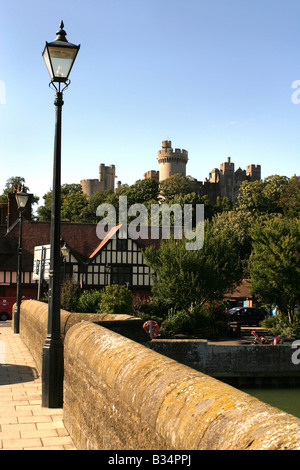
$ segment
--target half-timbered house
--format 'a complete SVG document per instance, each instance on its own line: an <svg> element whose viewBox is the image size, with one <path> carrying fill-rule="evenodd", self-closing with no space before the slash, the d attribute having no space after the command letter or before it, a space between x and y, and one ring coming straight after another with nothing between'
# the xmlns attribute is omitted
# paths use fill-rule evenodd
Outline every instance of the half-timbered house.
<svg viewBox="0 0 300 470"><path fill-rule="evenodd" d="M68 246L69 252L67 256L61 256L61 277L69 276L84 289L99 289L111 284L125 285L134 292L143 294L151 292L151 269L147 264L143 254L144 247L152 243L158 244L160 240L142 239L121 238L119 225L112 228L102 240L98 238L96 231L96 224L85 224L61 222L61 244ZM22 274L21 278L23 295L30 296L36 299L40 280L41 260L34 260L35 248L50 245L50 222L34 222L29 217L24 217L22 235ZM15 221L10 219L6 226L2 223L0 230L0 296L16 296L18 243L19 239L19 219L15 217ZM47 276L44 276L44 289L47 289ZM14 212L16 217L18 212Z"/></svg>
<svg viewBox="0 0 300 470"><path fill-rule="evenodd" d="M151 269L147 264L143 252L145 245L144 240L133 240L129 238L120 237L120 226L118 225L110 230L105 238L99 242L95 249L84 262L76 258L75 252L71 249L65 262L66 273L72 274L74 281L86 288L101 288L107 285L114 284L124 285L134 291L146 292L151 290ZM68 247L70 242L64 240Z"/></svg>

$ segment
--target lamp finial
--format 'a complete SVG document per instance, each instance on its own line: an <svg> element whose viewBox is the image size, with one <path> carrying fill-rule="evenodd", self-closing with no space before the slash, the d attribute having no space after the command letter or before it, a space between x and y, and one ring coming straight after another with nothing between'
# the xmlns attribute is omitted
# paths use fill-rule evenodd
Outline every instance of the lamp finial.
<svg viewBox="0 0 300 470"><path fill-rule="evenodd" d="M63 41L68 42L66 38L67 33L65 32L63 28L64 28L64 24L63 20L61 20L60 25L60 30L57 31L57 36L55 40L56 41Z"/></svg>

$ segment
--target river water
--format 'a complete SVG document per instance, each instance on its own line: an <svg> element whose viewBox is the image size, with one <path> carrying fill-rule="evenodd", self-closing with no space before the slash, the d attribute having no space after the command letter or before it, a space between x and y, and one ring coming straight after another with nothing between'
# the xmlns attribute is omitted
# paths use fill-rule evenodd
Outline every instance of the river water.
<svg viewBox="0 0 300 470"><path fill-rule="evenodd" d="M264 402L281 410L300 418L300 387L277 387L272 386L268 387L239 388L250 395L255 397Z"/></svg>

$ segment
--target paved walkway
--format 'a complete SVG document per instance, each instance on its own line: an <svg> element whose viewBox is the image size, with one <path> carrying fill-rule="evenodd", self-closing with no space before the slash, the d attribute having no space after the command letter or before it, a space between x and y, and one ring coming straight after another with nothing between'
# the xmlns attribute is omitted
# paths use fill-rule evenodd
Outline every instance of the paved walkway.
<svg viewBox="0 0 300 470"><path fill-rule="evenodd" d="M34 361L29 351L18 334L14 334L10 321L0 322L0 450L77 450L64 426L62 409L49 409L41 406L41 393L42 383Z"/></svg>

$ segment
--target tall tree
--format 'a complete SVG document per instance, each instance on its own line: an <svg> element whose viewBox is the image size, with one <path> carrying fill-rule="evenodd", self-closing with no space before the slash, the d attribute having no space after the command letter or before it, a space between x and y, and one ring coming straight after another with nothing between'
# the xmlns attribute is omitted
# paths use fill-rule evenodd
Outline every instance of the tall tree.
<svg viewBox="0 0 300 470"><path fill-rule="evenodd" d="M280 193L279 205L282 209L284 214L289 217L300 217L300 177L295 175L289 181L283 188L281 194Z"/></svg>
<svg viewBox="0 0 300 470"><path fill-rule="evenodd" d="M244 181L240 189L238 199L238 210L246 212L250 212L254 215L277 213L282 213L282 210L279 204L280 197L283 190L288 183L288 178L284 176L274 175L268 177L264 180L252 182Z"/></svg>
<svg viewBox="0 0 300 470"><path fill-rule="evenodd" d="M87 205L87 200L86 196L82 193L81 184L65 184L61 186L61 217L66 218L71 221L80 221L80 215L83 210ZM52 193L52 189L43 196L44 202L44 206L40 206L37 211L39 221L50 221L51 217Z"/></svg>
<svg viewBox="0 0 300 470"><path fill-rule="evenodd" d="M7 203L7 196L9 193L13 193L14 188L18 188L19 186L23 187L24 185L24 189L28 192L30 191L28 186L26 184L25 178L20 176L13 176L15 177L10 177L6 182L6 184L2 195L0 195L0 202L5 203ZM32 204L34 204L38 203L40 197L33 195L32 200Z"/></svg>
<svg viewBox="0 0 300 470"><path fill-rule="evenodd" d="M185 195L194 191L193 183L195 182L195 179L189 176L184 176L180 174L175 174L164 180L159 184L160 195L162 196L164 200L172 200L177 194Z"/></svg>
<svg viewBox="0 0 300 470"><path fill-rule="evenodd" d="M213 223L206 221L204 245L201 249L193 251L186 250L186 240L164 240L158 250L152 247L145 249L146 260L156 273L153 279L153 293L155 298L171 307L176 307L190 312L196 307L200 307L207 302L222 299L225 293L242 279L242 269L238 254L237 242L229 231L223 231L215 232Z"/></svg>
<svg viewBox="0 0 300 470"><path fill-rule="evenodd" d="M222 232L227 233L235 242L239 256L241 262L244 270L244 278L248 278L248 262L252 249L252 241L250 233L252 227L256 219L256 217L250 212L239 211L233 210L234 211L223 212L216 215L212 218L215 233Z"/></svg>
<svg viewBox="0 0 300 470"><path fill-rule="evenodd" d="M280 310L288 315L290 323L293 321L293 314L294 308L300 301L300 220L277 216L263 223L257 223L252 231L253 247L253 251L250 262L250 280L252 287L252 292L257 295L260 301L266 304L277 304Z"/></svg>

